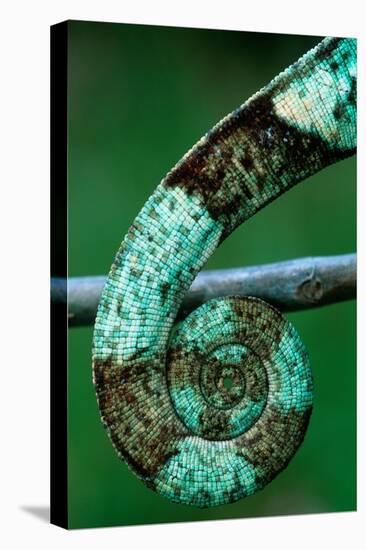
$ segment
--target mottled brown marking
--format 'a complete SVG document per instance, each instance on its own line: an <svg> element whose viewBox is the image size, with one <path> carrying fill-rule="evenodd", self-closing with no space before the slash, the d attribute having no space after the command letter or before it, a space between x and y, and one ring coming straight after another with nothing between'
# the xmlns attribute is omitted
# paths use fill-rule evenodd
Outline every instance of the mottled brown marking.
<svg viewBox="0 0 366 550"><path fill-rule="evenodd" d="M287 466L294 453L293 442L296 441L298 448L303 441L312 411L311 407L301 413L292 408L287 414L283 413L272 404L265 413L255 425L248 431L241 435L235 440L235 444L238 450L238 455L243 457L252 464L256 471L256 478L259 485L268 483L272 479ZM286 447L290 441L291 443L286 453Z"/></svg>
<svg viewBox="0 0 366 550"><path fill-rule="evenodd" d="M93 366L94 378L102 420L119 455L125 459L144 481L148 480L152 483L161 466L177 453L176 443L188 435L188 432L175 415L170 413L170 421L163 425L156 422L156 418L149 414L149 409L144 404L153 401L158 404L157 409L162 411L164 407L171 411L171 406L163 373L159 365L146 364L142 363L126 367L113 366L110 359L103 361L95 361ZM141 442L139 437L131 437L131 426L135 426L132 434L141 434ZM159 383L156 378L162 378ZM130 419L126 423L125 418Z"/></svg>
<svg viewBox="0 0 366 550"><path fill-rule="evenodd" d="M256 311L255 301L253 301L253 308L249 310L245 300L241 299L241 297L237 297L231 302L231 306L236 315L240 318L246 317L250 322L252 328L248 334L254 334L253 328L255 328L259 335L265 332L267 327L271 326L272 341L272 345L265 346L263 341L261 344L261 351L260 356L262 360L266 358L269 360L273 352L273 345L281 341L286 325L286 321L278 311L271 304L266 304L268 314L266 317L262 317L259 312ZM248 344L248 342L244 338L244 343Z"/></svg>
<svg viewBox="0 0 366 550"><path fill-rule="evenodd" d="M309 159L311 154L312 172L334 161L335 155L339 158L349 157L349 152L331 151L324 140L316 135L301 131L279 119L274 111L273 92L263 92L235 111L217 127L208 134L205 141L198 144L165 178L164 185L168 187L182 187L189 194L195 193L202 197L204 203L213 219L221 221L225 228L221 241L242 221L273 200L286 190L308 175ZM242 153L235 155L233 143L242 144ZM234 161L236 157L242 168L241 172ZM259 172L259 166L263 172Z"/></svg>

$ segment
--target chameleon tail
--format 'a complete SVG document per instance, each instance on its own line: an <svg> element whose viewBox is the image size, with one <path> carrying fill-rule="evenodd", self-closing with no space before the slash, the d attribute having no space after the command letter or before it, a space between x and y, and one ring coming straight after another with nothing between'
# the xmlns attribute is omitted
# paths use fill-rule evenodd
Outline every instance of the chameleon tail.
<svg viewBox="0 0 366 550"><path fill-rule="evenodd" d="M303 440L312 407L312 379L307 354L295 329L278 311L257 299L232 297L209 302L190 315L172 337L174 321L184 294L203 265L216 248L236 227L289 188L323 168L354 153L356 145L356 42L351 39L327 38L241 106L221 121L194 146L162 181L135 219L115 258L102 295L95 323L93 346L93 375L102 420L117 452L150 488L177 502L201 506L210 506L228 503L253 493L270 481L285 467Z"/></svg>

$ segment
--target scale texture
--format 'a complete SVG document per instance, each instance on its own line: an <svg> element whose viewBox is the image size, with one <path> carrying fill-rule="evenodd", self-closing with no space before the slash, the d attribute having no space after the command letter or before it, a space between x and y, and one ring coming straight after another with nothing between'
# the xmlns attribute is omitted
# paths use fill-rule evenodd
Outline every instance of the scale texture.
<svg viewBox="0 0 366 550"><path fill-rule="evenodd" d="M356 145L356 41L352 39L326 38L208 132L165 177L139 213L122 243L110 271L96 316L93 345L93 376L102 420L117 452L146 485L173 501L203 507L231 503L262 488L285 468L304 438L312 408L312 376L306 351L295 329L276 309L257 299L233 297L209 301L191 314L176 328L174 324L183 296L208 258L222 241L240 224L294 185L328 165L354 154Z"/></svg>

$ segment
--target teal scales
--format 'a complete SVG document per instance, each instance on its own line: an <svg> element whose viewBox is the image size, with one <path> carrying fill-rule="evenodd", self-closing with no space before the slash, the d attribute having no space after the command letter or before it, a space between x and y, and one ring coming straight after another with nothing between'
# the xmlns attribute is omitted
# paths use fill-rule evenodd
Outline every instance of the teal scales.
<svg viewBox="0 0 366 550"><path fill-rule="evenodd" d="M294 327L274 308L258 299L233 297L209 301L191 314L172 332L183 296L210 255L236 227L298 182L330 164L354 154L356 146L356 42L352 39L326 38L241 106L222 120L199 141L164 178L132 224L115 258L102 295L96 318L93 345L93 376L102 420L117 452L146 485L172 501L204 507L226 504L252 494L263 487L285 468L303 440L312 410L312 376L307 353Z"/></svg>

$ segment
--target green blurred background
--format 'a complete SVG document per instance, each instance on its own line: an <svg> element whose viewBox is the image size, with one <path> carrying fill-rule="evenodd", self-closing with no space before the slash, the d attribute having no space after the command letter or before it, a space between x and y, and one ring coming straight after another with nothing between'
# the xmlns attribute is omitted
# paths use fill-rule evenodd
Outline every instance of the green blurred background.
<svg viewBox="0 0 366 550"><path fill-rule="evenodd" d="M83 22L69 22L69 277L107 273L124 234L145 201L168 170L208 129L321 39L313 37ZM315 380L315 401L313 415L304 443L285 471L262 491L234 504L203 510L172 503L145 487L117 456L100 421L91 375L92 327L69 329L69 524L70 528L181 521L354 510L356 505L355 466L355 301L288 315L299 331L310 354ZM278 199L233 233L208 261L207 268L223 268L279 261L303 256L347 253L355 250L356 159L348 159L321 172Z"/></svg>

